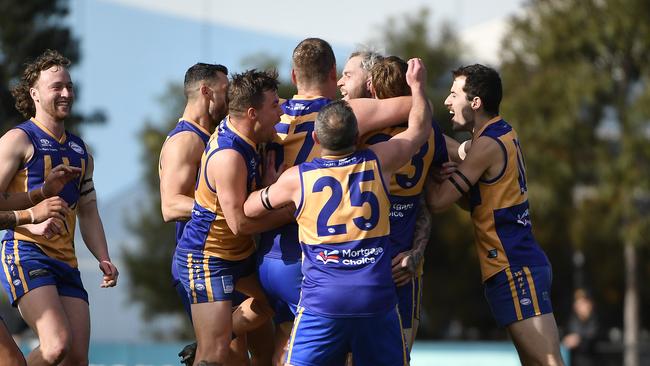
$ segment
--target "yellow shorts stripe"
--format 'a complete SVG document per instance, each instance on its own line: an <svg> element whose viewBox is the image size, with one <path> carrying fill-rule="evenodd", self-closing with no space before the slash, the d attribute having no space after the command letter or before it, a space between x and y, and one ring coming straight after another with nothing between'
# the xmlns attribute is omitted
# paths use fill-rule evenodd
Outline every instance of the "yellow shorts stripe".
<svg viewBox="0 0 650 366"><path fill-rule="evenodd" d="M12 281L6 261L5 248L6 242L3 242L1 247L2 251L2 253L1 258L4 271L7 281L9 284L12 296L12 297L15 301L16 297L16 293L15 288Z"/></svg>
<svg viewBox="0 0 650 366"><path fill-rule="evenodd" d="M209 261L210 256L205 256L203 260L203 267L205 279L206 288L207 296L209 302L213 302L214 300L213 292L211 282L210 276Z"/></svg>
<svg viewBox="0 0 650 366"><path fill-rule="evenodd" d="M187 259L187 265L189 272L189 277L191 294L192 294L193 303L197 303L198 302L197 297L197 295L194 289L194 276L192 262L192 255L193 254L189 253Z"/></svg>
<svg viewBox="0 0 650 366"><path fill-rule="evenodd" d="M14 261L19 273L19 275L22 285L23 289L23 293L27 293L29 290L23 271L23 270L20 264L20 260L18 248L18 240L14 240Z"/></svg>
<svg viewBox="0 0 650 366"><path fill-rule="evenodd" d="M303 307L299 306L298 309L298 313L294 321L294 323L290 338L289 345L287 353L287 359L286 363L289 364L291 363L291 358L296 334L299 323L303 313L304 309Z"/></svg>
<svg viewBox="0 0 650 366"><path fill-rule="evenodd" d="M404 336L404 329L402 325L402 321L398 306L396 306L395 309L397 315L400 328L400 334L402 343L403 357L404 366L408 365L407 355L406 344Z"/></svg>
<svg viewBox="0 0 650 366"><path fill-rule="evenodd" d="M523 267L524 272L525 272L530 291L535 313L535 315L541 315L541 313L537 296L535 286L531 272L529 268L530 267Z"/></svg>
<svg viewBox="0 0 650 366"><path fill-rule="evenodd" d="M522 320L523 318L516 289L516 285L513 279L513 277L510 268L506 268L505 272L506 272L507 277L511 292L515 309L517 317L517 320Z"/></svg>

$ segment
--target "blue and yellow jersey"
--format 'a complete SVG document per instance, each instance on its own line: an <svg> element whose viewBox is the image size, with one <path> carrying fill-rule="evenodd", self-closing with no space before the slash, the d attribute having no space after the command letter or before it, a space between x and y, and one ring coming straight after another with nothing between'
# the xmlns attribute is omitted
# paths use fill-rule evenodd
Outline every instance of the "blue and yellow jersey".
<svg viewBox="0 0 650 366"><path fill-rule="evenodd" d="M184 132L191 132L196 134L200 137L203 142L205 148L210 138L210 133L200 125L193 121L189 120L179 119L179 120L174 129L169 132L166 138L166 140L179 133ZM182 235L185 226L188 221L176 221L176 243L178 243ZM162 168L159 161L159 173Z"/></svg>
<svg viewBox="0 0 650 366"><path fill-rule="evenodd" d="M311 97L296 95L292 99L286 100L281 106L283 114L279 123L275 126L278 138L268 145L268 149L276 152L276 165L287 164L288 168L307 161L311 161L320 154L319 145L315 144L312 135L315 120L320 109L332 101L323 97ZM261 233L258 251L260 255L294 262L301 260L301 252L298 243L298 226L294 222L279 228Z"/></svg>
<svg viewBox="0 0 650 366"><path fill-rule="evenodd" d="M416 154L412 157L411 161L396 171L391 177L389 198L391 203L390 222L391 256L395 256L401 252L412 249L416 221L420 205L420 195L423 189L426 177L431 166L441 167L444 162L449 161L444 136L441 129L434 120L432 123L433 131L427 141ZM394 136L406 130L406 126L402 125L385 129L368 134L361 139L363 146L365 147L388 140Z"/></svg>
<svg viewBox="0 0 650 366"><path fill-rule="evenodd" d="M363 150L346 156L317 158L299 166L302 193L296 216L299 227L299 238L303 254L303 278L300 305L317 314L334 317L355 317L372 316L386 312L396 305L396 295L391 275L391 258L388 252L389 216L390 206L387 190L382 178L379 163L375 154L370 150Z"/></svg>
<svg viewBox="0 0 650 366"><path fill-rule="evenodd" d="M545 265L549 263L545 254L533 236L528 202L526 176L524 159L517 134L511 126L498 116L487 123L475 136L484 136L494 139L502 149L505 157L505 164L501 174L490 180L481 179L470 189L470 204L483 282L500 271L513 265L522 266Z"/></svg>
<svg viewBox="0 0 650 366"><path fill-rule="evenodd" d="M7 230L3 240L20 240L35 243L48 256L62 261L76 268L77 264L73 241L76 223L76 216L77 202L80 196L80 188L88 163L89 157L85 143L78 137L66 131L61 138L57 139L53 133L35 119L31 118L16 127L26 133L33 145L34 153L30 160L20 167L8 187L7 192L25 192L40 187L43 183L45 178L53 168L61 164L82 168L80 178L69 182L59 194L67 203L71 211L65 218L65 232L53 238L48 240L41 236L32 234L24 228L18 227L12 230Z"/></svg>
<svg viewBox="0 0 650 366"><path fill-rule="evenodd" d="M183 249L200 251L209 256L213 256L232 261L242 260L250 256L256 250L251 235L236 235L232 232L227 223L219 203L216 190L207 179L205 172L209 160L214 157L216 152L227 149L231 149L242 155L246 165L246 171L241 173L247 175L247 191L252 192L260 183L260 174L259 170L260 158L254 142L239 132L226 116L210 139L201 160L201 168L195 192L195 201L190 220L185 227L178 247Z"/></svg>

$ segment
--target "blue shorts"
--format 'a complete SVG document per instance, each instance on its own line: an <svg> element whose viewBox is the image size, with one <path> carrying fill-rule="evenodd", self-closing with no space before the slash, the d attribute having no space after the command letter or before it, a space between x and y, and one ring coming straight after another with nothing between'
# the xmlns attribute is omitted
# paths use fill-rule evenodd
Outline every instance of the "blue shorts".
<svg viewBox="0 0 650 366"><path fill-rule="evenodd" d="M258 260L258 269L259 281L275 314L274 320L276 324L287 322L293 322L300 298L301 285L303 276L301 269L301 262L287 262L281 259L262 256Z"/></svg>
<svg viewBox="0 0 650 366"><path fill-rule="evenodd" d="M2 284L13 306L17 306L17 301L26 293L36 288L51 285L56 286L59 296L65 296L79 298L88 303L88 295L83 286L79 270L62 261L49 257L34 243L16 240L2 241L2 250L1 257L4 276L0 276Z"/></svg>
<svg viewBox="0 0 650 366"><path fill-rule="evenodd" d="M252 255L243 260L237 261L230 261L217 257L204 254L200 251L186 250L177 248L174 257L174 262L176 266L180 281L185 289L190 303L193 304L218 301L232 301L236 284L239 279L253 274L255 270L255 259Z"/></svg>
<svg viewBox="0 0 650 366"><path fill-rule="evenodd" d="M383 314L371 317L345 318L329 318L313 314L299 306L288 347L286 363L296 366L338 366L345 365L347 354L352 353L354 366L392 366L408 364L408 357L397 310L393 309Z"/></svg>
<svg viewBox="0 0 650 366"><path fill-rule="evenodd" d="M485 295L496 321L500 326L505 327L514 322L552 312L552 308L550 294L552 278L551 266L511 266L491 277L484 283Z"/></svg>
<svg viewBox="0 0 650 366"><path fill-rule="evenodd" d="M410 282L405 285L396 288L398 299L398 307L402 324L402 328L407 329L411 329L413 326L413 322L420 319L420 310L422 290L422 275L414 276Z"/></svg>

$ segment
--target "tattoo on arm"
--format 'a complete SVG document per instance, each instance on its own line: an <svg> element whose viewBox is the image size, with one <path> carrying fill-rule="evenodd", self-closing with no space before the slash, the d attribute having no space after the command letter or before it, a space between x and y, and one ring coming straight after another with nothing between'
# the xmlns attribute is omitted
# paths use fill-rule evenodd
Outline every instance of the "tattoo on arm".
<svg viewBox="0 0 650 366"><path fill-rule="evenodd" d="M16 226L16 218L13 212L11 211L0 211L0 230L2 230L12 228Z"/></svg>
<svg viewBox="0 0 650 366"><path fill-rule="evenodd" d="M423 196L420 197L420 209L417 216L415 225L414 240L413 248L411 253L412 261L409 261L409 269L413 272L415 272L424 254L424 252L429 241L432 225L431 215L426 206Z"/></svg>

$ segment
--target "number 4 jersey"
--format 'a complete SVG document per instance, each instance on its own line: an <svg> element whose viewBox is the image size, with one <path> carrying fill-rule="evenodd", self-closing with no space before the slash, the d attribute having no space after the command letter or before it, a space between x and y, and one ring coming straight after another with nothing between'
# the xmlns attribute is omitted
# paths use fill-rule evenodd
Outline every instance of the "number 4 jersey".
<svg viewBox="0 0 650 366"><path fill-rule="evenodd" d="M391 275L391 257L388 251L389 217L390 206L386 187L383 182L377 156L370 150L362 150L346 156L325 156L299 166L302 189L302 197L295 216L299 225L299 238L303 253L303 279L300 305L317 314L332 317L357 317L372 316L383 313L395 307L396 296Z"/></svg>
<svg viewBox="0 0 650 366"><path fill-rule="evenodd" d="M548 265L548 259L533 236L528 202L525 165L517 134L511 126L498 116L487 123L476 136L493 138L502 149L505 159L503 170L498 176L490 180L481 179L470 189L470 204L483 282L502 270L511 266L523 266Z"/></svg>

